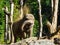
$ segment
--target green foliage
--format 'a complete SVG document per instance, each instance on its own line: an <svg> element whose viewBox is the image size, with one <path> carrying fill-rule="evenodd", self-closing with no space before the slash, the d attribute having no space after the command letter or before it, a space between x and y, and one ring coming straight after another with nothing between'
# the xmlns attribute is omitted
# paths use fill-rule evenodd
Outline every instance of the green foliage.
<svg viewBox="0 0 60 45"><path fill-rule="evenodd" d="M35 20L35 21L34 25L35 23L33 30L33 36L37 36L37 32L39 31L39 24L37 20Z"/></svg>
<svg viewBox="0 0 60 45"><path fill-rule="evenodd" d="M4 0L1 0L0 3L0 43L4 43L4 20L5 22L4 18L5 19L4 15L4 11L1 9L3 8L5 4L4 5Z"/></svg>
<svg viewBox="0 0 60 45"><path fill-rule="evenodd" d="M14 11L14 15L13 16L15 22L19 17L19 10L15 8L17 7L15 5Z"/></svg>

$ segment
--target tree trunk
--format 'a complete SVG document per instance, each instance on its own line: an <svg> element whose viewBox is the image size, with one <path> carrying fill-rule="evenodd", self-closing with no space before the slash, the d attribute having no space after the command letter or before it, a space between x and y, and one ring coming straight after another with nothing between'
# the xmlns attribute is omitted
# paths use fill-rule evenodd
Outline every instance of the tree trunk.
<svg viewBox="0 0 60 45"><path fill-rule="evenodd" d="M39 6L39 14L40 22L39 20L40 24L40 32L39 37L42 37L42 33L43 27L42 20L41 9L41 0L38 0Z"/></svg>
<svg viewBox="0 0 60 45"><path fill-rule="evenodd" d="M19 12L20 12L20 19L24 18L23 17L23 0L20 1L21 8Z"/></svg>
<svg viewBox="0 0 60 45"><path fill-rule="evenodd" d="M14 5L13 0L10 0L10 2L11 12L9 13L11 13L10 17L10 21L11 25L10 23L10 30L11 34L10 37L13 44L14 41L14 37L12 29L13 21L13 15Z"/></svg>
<svg viewBox="0 0 60 45"><path fill-rule="evenodd" d="M53 13L53 0L51 0L52 10Z"/></svg>
<svg viewBox="0 0 60 45"><path fill-rule="evenodd" d="M8 35L7 37L8 33L8 16L5 12L5 20L6 18L5 22L6 26L5 24L5 35L4 33L5 37L4 40L7 44L7 39ZM5 11L8 11L8 9L9 8L5 7Z"/></svg>
<svg viewBox="0 0 60 45"><path fill-rule="evenodd" d="M58 14L57 16L58 10L58 4L59 0L55 0L54 12L54 15L53 16L51 28L50 27L51 33L52 33L56 32L57 24L57 20Z"/></svg>

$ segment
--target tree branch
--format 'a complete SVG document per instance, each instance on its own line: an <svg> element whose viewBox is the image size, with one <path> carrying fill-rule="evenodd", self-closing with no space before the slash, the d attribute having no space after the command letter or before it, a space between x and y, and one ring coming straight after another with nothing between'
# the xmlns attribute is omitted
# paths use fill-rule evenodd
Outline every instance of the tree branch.
<svg viewBox="0 0 60 45"><path fill-rule="evenodd" d="M5 14L10 15L10 12L8 12L8 8L6 7L3 8Z"/></svg>
<svg viewBox="0 0 60 45"><path fill-rule="evenodd" d="M51 24L48 20L46 24L49 29L50 29L51 25Z"/></svg>

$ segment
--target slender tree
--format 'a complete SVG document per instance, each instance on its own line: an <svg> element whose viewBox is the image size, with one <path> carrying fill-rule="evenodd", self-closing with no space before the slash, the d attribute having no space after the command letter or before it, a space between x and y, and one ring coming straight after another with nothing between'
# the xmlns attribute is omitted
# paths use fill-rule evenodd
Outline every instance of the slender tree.
<svg viewBox="0 0 60 45"><path fill-rule="evenodd" d="M53 0L51 0L51 3L52 11L53 13Z"/></svg>
<svg viewBox="0 0 60 45"><path fill-rule="evenodd" d="M20 17L22 20L23 16L23 0L21 0L20 3L21 7L20 12Z"/></svg>
<svg viewBox="0 0 60 45"><path fill-rule="evenodd" d="M42 33L43 27L42 20L41 9L41 0L38 0L39 6L39 14L40 22L39 20L40 24L40 33L39 37L42 37Z"/></svg>
<svg viewBox="0 0 60 45"><path fill-rule="evenodd" d="M54 12L53 15L54 13L52 20L51 30L51 34L52 33L56 32L57 25L57 21L58 15L57 16L58 10L58 4L59 0L55 0L55 2L54 6L55 4L54 8ZM53 27L53 28L52 29L52 27Z"/></svg>
<svg viewBox="0 0 60 45"><path fill-rule="evenodd" d="M8 33L8 14L5 13L5 22L6 26L5 24L5 29L4 38L5 36L4 40L7 44L7 39L8 35L7 37ZM8 8L6 6L4 9L4 12L7 12L8 10Z"/></svg>
<svg viewBox="0 0 60 45"><path fill-rule="evenodd" d="M13 17L14 5L13 0L10 0L10 9L11 7L10 16L10 26L11 38L12 44L14 41L14 37L12 29L13 21Z"/></svg>
<svg viewBox="0 0 60 45"><path fill-rule="evenodd" d="M51 34L55 32L56 32L57 26L57 22L58 14L57 16L58 10L58 4L59 0L51 0L52 4L52 24L48 21L47 20L47 25L50 30Z"/></svg>

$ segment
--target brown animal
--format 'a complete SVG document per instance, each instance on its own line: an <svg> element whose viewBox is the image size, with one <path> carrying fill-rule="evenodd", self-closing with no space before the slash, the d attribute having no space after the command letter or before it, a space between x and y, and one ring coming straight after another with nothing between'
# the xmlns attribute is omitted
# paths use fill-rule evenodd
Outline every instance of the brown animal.
<svg viewBox="0 0 60 45"><path fill-rule="evenodd" d="M33 28L34 24L34 16L31 14L27 14L26 16L25 14L26 20L23 24L22 26L22 30L25 32L28 37L31 37L32 35ZM27 34L28 34L29 35L27 35Z"/></svg>
<svg viewBox="0 0 60 45"><path fill-rule="evenodd" d="M31 37L32 35L33 28L34 22L34 16L32 14L28 14L24 16L23 19L22 19L18 21L13 23L13 31L14 37L14 41L15 43L18 36L20 39L25 39L28 34L28 37ZM25 36L25 34L26 34L26 35Z"/></svg>

